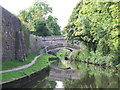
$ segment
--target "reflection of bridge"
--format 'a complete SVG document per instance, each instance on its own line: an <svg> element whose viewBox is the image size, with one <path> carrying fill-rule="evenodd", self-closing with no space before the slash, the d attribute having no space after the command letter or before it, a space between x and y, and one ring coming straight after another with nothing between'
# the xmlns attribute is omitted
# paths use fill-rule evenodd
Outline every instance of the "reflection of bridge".
<svg viewBox="0 0 120 90"><path fill-rule="evenodd" d="M66 42L67 41L63 38L65 37L51 37L53 38L48 37L46 38L44 38L44 42L45 50L47 54L51 54L56 55L56 52L60 50L61 49L67 49L73 52L74 51L80 49L84 49L84 46L82 44L76 45L72 45ZM64 81L64 79L68 79L69 78L73 79L77 79L82 75L81 72L76 72L75 70L71 69L61 69L57 67L55 63L52 63L51 66L51 68L49 80L52 80L55 81L53 80L57 81L55 80L60 81ZM70 57L71 55L73 53L70 53Z"/></svg>
<svg viewBox="0 0 120 90"><path fill-rule="evenodd" d="M80 47L79 45L73 45L65 43L66 44L62 43L57 43L59 44L51 45L50 45L45 48L47 55L49 53L50 54L54 54L55 56L55 53L61 49L67 49L71 51L73 51L81 48Z"/></svg>
<svg viewBox="0 0 120 90"><path fill-rule="evenodd" d="M52 63L51 66L50 74L49 79L50 80L55 81L53 80L58 81L64 81L65 79L69 79L69 78L73 79L77 79L81 77L82 75L83 77L83 72L78 72L72 69L64 69L66 70L58 68L56 65L56 63Z"/></svg>

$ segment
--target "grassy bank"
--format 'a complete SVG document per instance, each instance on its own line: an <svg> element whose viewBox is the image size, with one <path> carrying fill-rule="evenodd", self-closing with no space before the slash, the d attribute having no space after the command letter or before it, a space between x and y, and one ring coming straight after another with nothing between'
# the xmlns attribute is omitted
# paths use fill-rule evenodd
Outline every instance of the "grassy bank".
<svg viewBox="0 0 120 90"><path fill-rule="evenodd" d="M69 67L68 61L65 60L65 57L68 57L71 51L66 49L61 49L63 50L59 50L56 54L56 56L61 60L58 62L58 66L59 68L63 68L64 69Z"/></svg>
<svg viewBox="0 0 120 90"><path fill-rule="evenodd" d="M35 57L39 55L41 49L42 49L44 48L40 48L36 53L29 54L26 56L26 60L22 62L22 61L17 60L13 60L7 61L2 62L2 64L0 64L2 68L2 70L6 70L19 67L20 66L21 66L31 63L32 59L33 61Z"/></svg>
<svg viewBox="0 0 120 90"><path fill-rule="evenodd" d="M28 75L28 76L32 73L39 71L49 65L50 65L51 61L50 63L48 59L51 57L56 57L52 55L47 54L49 55L44 55L39 57L33 65L25 69L20 70L11 72L9 72L1 74L0 75L2 75L2 82L9 81L11 81L19 78L24 76Z"/></svg>
<svg viewBox="0 0 120 90"><path fill-rule="evenodd" d="M27 56L25 61L24 62L17 60L6 61L2 63L2 70L6 70L19 67L20 66L21 66L31 63L31 62L35 57L36 56L40 55L37 53L33 53L35 54L30 54Z"/></svg>

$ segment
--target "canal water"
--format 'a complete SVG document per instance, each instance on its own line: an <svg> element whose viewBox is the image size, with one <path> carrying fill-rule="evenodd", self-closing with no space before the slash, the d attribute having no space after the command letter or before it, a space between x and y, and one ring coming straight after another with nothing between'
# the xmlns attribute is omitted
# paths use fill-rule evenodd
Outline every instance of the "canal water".
<svg viewBox="0 0 120 90"><path fill-rule="evenodd" d="M71 63L72 69L61 69L57 67L56 63L53 63L51 64L49 76L45 77L46 78L41 81L38 81L38 83L31 87L34 88L53 88L51 89L60 88L120 88L119 81L120 83L119 77L120 79L120 72L116 71L118 70L112 70L114 69L99 67L101 66L90 65L78 62L73 62Z"/></svg>
<svg viewBox="0 0 120 90"><path fill-rule="evenodd" d="M53 90L57 88L120 88L120 71L115 70L108 68L104 68L102 67L89 64L82 63L78 62L72 62L70 66L72 67L70 68L69 69L67 64L67 68L65 68L61 69L59 65L59 68L57 67L59 63L57 65L57 62L55 62L51 64L51 66L44 69L31 75L31 76L26 77L22 79L13 81L14 82L7 83L3 85L3 88L34 88L32 89L41 88L51 88L51 90Z"/></svg>

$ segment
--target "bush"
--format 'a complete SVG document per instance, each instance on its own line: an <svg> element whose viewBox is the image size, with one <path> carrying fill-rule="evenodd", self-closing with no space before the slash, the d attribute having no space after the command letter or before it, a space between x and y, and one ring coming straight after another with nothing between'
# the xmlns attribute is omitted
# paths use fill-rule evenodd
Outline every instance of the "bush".
<svg viewBox="0 0 120 90"><path fill-rule="evenodd" d="M56 54L56 55L60 60L64 60L65 58L65 57L69 56L70 52L71 51L66 49L63 49L59 50Z"/></svg>
<svg viewBox="0 0 120 90"><path fill-rule="evenodd" d="M86 50L78 50L70 57L72 61L78 60L84 62L88 62L96 64L98 64L106 66L115 66L119 64L118 59L118 55L114 52L112 52L108 54L105 56L103 54L100 50L96 50L96 52L92 51L89 52L86 48Z"/></svg>

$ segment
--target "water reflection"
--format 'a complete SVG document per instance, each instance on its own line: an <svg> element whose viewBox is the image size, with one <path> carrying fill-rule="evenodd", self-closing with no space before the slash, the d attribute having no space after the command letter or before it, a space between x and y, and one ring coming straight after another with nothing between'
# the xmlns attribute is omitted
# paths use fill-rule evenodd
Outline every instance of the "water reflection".
<svg viewBox="0 0 120 90"><path fill-rule="evenodd" d="M120 72L119 72L115 70L106 68L107 69L98 66L90 65L76 62L72 62L71 65L73 69L69 70L66 70L60 69L56 67L55 69L55 67L53 68L52 66L48 80L48 82L54 81L56 84L53 85L57 85L53 87L55 88L63 88L61 87L68 88L118 88L118 87L120 88L118 84L119 80L119 76Z"/></svg>
<svg viewBox="0 0 120 90"><path fill-rule="evenodd" d="M68 70L60 69L56 66L54 65L56 64L52 64L52 66L50 72L49 77L43 81L37 84L34 88L53 88L51 89L58 88L118 88L118 87L120 88L118 84L119 80L119 76L120 72L119 72L115 70L106 68L107 69L98 66L90 65L76 62L72 62L71 65L73 69Z"/></svg>
<svg viewBox="0 0 120 90"><path fill-rule="evenodd" d="M56 81L57 85L56 84L56 88L65 88L63 86L63 82L61 81Z"/></svg>
<svg viewBox="0 0 120 90"><path fill-rule="evenodd" d="M28 77L23 81L12 83L8 85L6 85L6 87L17 88L21 87L24 88L48 88L52 90L56 88L88 88L120 88L120 85L118 85L120 81L119 79L120 77L120 72L112 69L104 68L103 68L99 66L90 65L76 62L72 62L71 65L73 69L64 69L58 68L56 63L51 64L50 74L49 71L49 69L46 69L42 71L37 74L30 77ZM27 79L29 78L30 80Z"/></svg>
<svg viewBox="0 0 120 90"><path fill-rule="evenodd" d="M47 79L45 79L39 82L34 86L33 85L34 90L36 88L52 88L50 89L56 88L57 83L55 82L57 81L50 81Z"/></svg>
<svg viewBox="0 0 120 90"><path fill-rule="evenodd" d="M115 71L111 69L105 69L101 67L101 68L96 66L85 64L80 63L76 62L78 63L73 62L72 64L73 68L79 72L81 72L83 75L76 80L72 79L65 79L63 83L65 88L118 88L118 87L120 88L118 84L119 80L118 72Z"/></svg>

